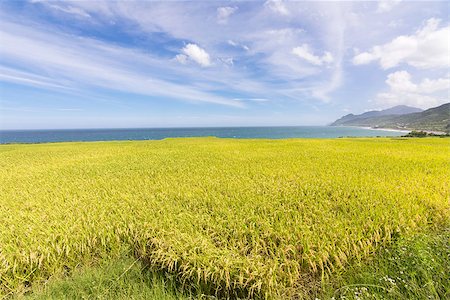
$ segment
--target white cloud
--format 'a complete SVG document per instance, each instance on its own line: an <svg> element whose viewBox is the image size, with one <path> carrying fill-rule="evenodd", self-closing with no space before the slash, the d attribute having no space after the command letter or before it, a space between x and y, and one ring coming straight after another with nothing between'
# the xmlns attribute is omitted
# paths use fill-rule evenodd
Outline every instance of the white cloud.
<svg viewBox="0 0 450 300"><path fill-rule="evenodd" d="M368 64L369 63L377 59L378 57L372 53L364 52L363 53L357 54L353 59L353 64L358 65ZM375 50L375 47L373 51L379 50L377 49Z"/></svg>
<svg viewBox="0 0 450 300"><path fill-rule="evenodd" d="M399 72L392 73L388 75L386 82L391 89L391 90L399 92L413 92L417 90L417 85L411 82L411 75L406 71L397 71Z"/></svg>
<svg viewBox="0 0 450 300"><path fill-rule="evenodd" d="M446 102L445 99L433 97L428 95L424 95L415 93L404 93L400 94L396 93L379 93L376 98L376 102L384 108L400 105L406 105L426 109L437 106Z"/></svg>
<svg viewBox="0 0 450 300"><path fill-rule="evenodd" d="M288 10L284 4L282 0L269 0L265 2L264 6L267 7L273 11L277 13L285 16L289 15L289 11Z"/></svg>
<svg viewBox="0 0 450 300"><path fill-rule="evenodd" d="M79 16L86 17L91 16L91 14L100 15L109 17L113 16L114 12L110 1L103 1L99 0L95 1L59 1L37 0L31 0L30 2L45 6L51 9L68 13L78 14Z"/></svg>
<svg viewBox="0 0 450 300"><path fill-rule="evenodd" d="M377 12L380 13L384 13L392 10L393 6L394 7L402 1L400 0L379 0L378 3Z"/></svg>
<svg viewBox="0 0 450 300"><path fill-rule="evenodd" d="M58 90L74 90L71 87L56 83L49 79L44 76L39 75L17 70L16 69L0 66L0 80L5 81L32 86L40 88L44 88Z"/></svg>
<svg viewBox="0 0 450 300"><path fill-rule="evenodd" d="M439 28L440 20L432 18L427 20L426 24L413 35L405 36L399 36L389 43L382 45L373 47L371 51L360 53L353 58L353 64L358 65L367 64L374 61L378 61L383 69L388 69L397 66L402 63L405 63L420 69L437 68L448 68L450 65L450 26L443 27Z"/></svg>
<svg viewBox="0 0 450 300"><path fill-rule="evenodd" d="M219 60L226 65L231 66L235 65L234 64L234 61L232 57L228 57L226 58L220 58Z"/></svg>
<svg viewBox="0 0 450 300"><path fill-rule="evenodd" d="M424 108L427 108L448 102L448 94L450 91L450 77L431 79L426 78L417 84L413 82L410 74L406 71L398 71L388 75L386 82L390 89L388 92L379 93L376 98L377 103L384 106L391 106L403 104Z"/></svg>
<svg viewBox="0 0 450 300"><path fill-rule="evenodd" d="M393 91L406 92L410 92L425 93L429 94L441 91L450 89L450 77L435 79L436 80L426 78L418 84L413 83L411 79L411 75L406 71L398 71L388 75L386 82Z"/></svg>
<svg viewBox="0 0 450 300"><path fill-rule="evenodd" d="M64 7L53 5L50 6L65 13L77 16L77 17L90 18L91 16L83 10L79 8L71 6Z"/></svg>
<svg viewBox="0 0 450 300"><path fill-rule="evenodd" d="M234 47L241 48L247 51L249 51L250 50L248 46L244 45L242 45L232 40L228 40L227 43L232 46Z"/></svg>
<svg viewBox="0 0 450 300"><path fill-rule="evenodd" d="M330 52L325 52L323 56L320 56L314 55L312 50L309 45L305 44L301 45L303 46L293 48L292 51L293 54L312 64L317 65L319 66L324 64L325 63L330 63L333 61L333 57Z"/></svg>
<svg viewBox="0 0 450 300"><path fill-rule="evenodd" d="M93 87L149 96L163 97L193 102L204 102L235 106L243 106L235 101L209 92L205 89L199 88L194 84L181 84L171 80L180 76L181 70L170 70L171 65L166 61L153 58L146 53L132 49L110 45L87 38L75 39L69 35L63 35L54 31L50 33L32 28L5 22L0 22L0 39L2 43L0 54L2 61L8 61L10 65L14 65L16 70L0 65L0 79L9 82L66 92L78 92L89 91ZM187 53L193 52L192 56L204 63L208 62L194 51L188 51L193 47L187 47ZM166 76L160 76L164 71Z"/></svg>
<svg viewBox="0 0 450 300"><path fill-rule="evenodd" d="M225 24L228 22L228 18L238 10L238 7L220 7L218 8L217 9L217 22L220 24Z"/></svg>
<svg viewBox="0 0 450 300"><path fill-rule="evenodd" d="M280 98L295 100L307 97L309 98L330 93L339 87L341 80L337 80L342 68L335 68L344 53L344 47L339 47L343 29L348 21L351 6L341 7L340 3L320 2L306 2L268 1L263 5L256 3L249 5L242 13L247 15L247 18L236 18L225 26L218 24L216 15L211 16L211 11L217 12L217 5L213 3L203 4L195 2L179 2L168 5L163 2L133 1L121 2L96 0L98 1L76 1L69 4L82 8L97 19L106 21L111 19L126 20L138 25L138 29L146 33L163 32L177 40L193 41L211 54L210 63L214 66L199 72L194 68L181 68L184 73L193 70L191 77L196 79L200 77L206 82L215 81L207 87L215 84L251 93L255 97L276 95ZM333 50L333 64L328 64L326 70L320 69L293 55L291 50L310 38ZM174 56L173 61L186 64L194 61L185 53L180 51L181 56ZM226 68L226 64L218 62L227 57L234 57L235 68ZM236 44L231 46L245 50L240 52L224 47L222 43L230 40ZM252 71L253 65L258 69L258 76ZM302 26L310 27L311 33L304 30ZM317 55L322 56L324 52L319 48ZM287 15L296 16L296 18L285 19ZM298 84L297 80L302 80L302 85ZM321 92L312 94L312 90ZM232 4L222 6L238 6Z"/></svg>
<svg viewBox="0 0 450 300"><path fill-rule="evenodd" d="M322 85L320 85L312 90L312 95L316 98L320 99L323 101L327 102L331 99L330 98L329 94L341 86L343 82L343 72L341 63L338 63L335 67L333 72L330 78L326 84Z"/></svg>
<svg viewBox="0 0 450 300"><path fill-rule="evenodd" d="M144 50L147 55L162 61L142 65L142 73L149 72L155 78L170 79L174 82L182 82L187 87L201 91L222 91L231 90L236 93L236 97L269 97L270 99L310 101L314 98L339 102L344 93L332 94L353 76L353 69L344 69L348 66L341 60L348 54L347 49L354 46L364 47L359 59L364 63L381 61L367 45L379 45L380 48L391 39L373 41L383 35L386 29L397 36L418 38L416 31L420 26L405 32L406 28L430 13L425 13L422 6L405 3L401 11L397 10L385 15L373 13L379 3L368 5L362 2L322 2L310 1L304 2L268 1L264 4L260 3L251 3L230 14L231 10L218 8L240 6L232 2L227 4L187 2L172 3L141 1L107 1L97 0L68 2L64 4L57 2L49 2L64 7L70 6L78 7L94 17L97 26L102 26L111 20L136 25L135 29L142 35L162 32L169 38L178 41L190 41L209 55L202 65L213 65L199 72L197 68L187 68L182 64L197 64L196 60L182 50L172 55L174 59L169 62L166 58L167 50L173 54L172 43L162 44L161 53ZM297 47L307 42L311 48L301 53L301 57L291 52ZM401 19L404 23L394 29L387 27L393 19ZM430 11L443 6L435 3L425 5ZM124 69L134 69L140 61L124 65ZM234 67L227 67L226 58L233 58ZM229 21L226 26L222 26L220 16ZM329 49L333 49L329 55L323 52ZM435 59L436 55L429 55L427 59ZM161 66L155 71L154 64ZM227 43L235 48L223 46ZM427 73L433 79L434 73ZM404 54L403 48L397 52ZM404 58L400 63L408 63ZM58 14L62 19L65 14ZM162 69L165 64L168 70Z"/></svg>
<svg viewBox="0 0 450 300"><path fill-rule="evenodd" d="M74 111L83 111L82 109L78 108L58 108L55 110L60 111L69 111L67 112Z"/></svg>
<svg viewBox="0 0 450 300"><path fill-rule="evenodd" d="M427 93L433 93L437 91L446 90L450 89L450 77L446 77L448 78L440 78L435 80L431 80L427 78L422 81L419 87L422 92Z"/></svg>
<svg viewBox="0 0 450 300"><path fill-rule="evenodd" d="M261 103L265 102L269 102L269 99L263 98L235 98L232 100L239 101L244 101L257 102L261 102Z"/></svg>
<svg viewBox="0 0 450 300"><path fill-rule="evenodd" d="M227 43L232 46L237 47L240 45L236 42L232 40L228 40Z"/></svg>
<svg viewBox="0 0 450 300"><path fill-rule="evenodd" d="M186 64L188 60L188 57L184 54L179 54L175 56L175 60L182 64Z"/></svg>
<svg viewBox="0 0 450 300"><path fill-rule="evenodd" d="M79 7L72 6L67 3L62 2L58 3L42 0L31 0L30 2L34 4L36 4L45 5L47 8L56 12L62 12L66 14L70 14L76 16L74 17L91 18L91 17L92 16L83 9Z"/></svg>
<svg viewBox="0 0 450 300"><path fill-rule="evenodd" d="M186 63L188 59L189 59L197 63L203 67L211 66L211 62L209 54L203 49L202 48L195 44L190 43L180 50L184 53L183 54L175 56L176 60L182 63Z"/></svg>

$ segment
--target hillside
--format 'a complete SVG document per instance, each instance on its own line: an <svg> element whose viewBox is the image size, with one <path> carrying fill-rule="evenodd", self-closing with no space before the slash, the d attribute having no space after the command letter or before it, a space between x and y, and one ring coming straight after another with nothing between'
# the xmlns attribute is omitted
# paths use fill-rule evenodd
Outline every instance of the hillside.
<svg viewBox="0 0 450 300"><path fill-rule="evenodd" d="M396 107L386 110L377 112L375 111L366 113L359 115L347 115L335 121L331 126L359 126L379 128L388 128L399 129L418 130L439 131L446 132L450 132L450 103L447 103L440 106L423 111L403 114L399 113L391 113L394 111L399 111ZM410 109L415 109L413 108L407 107Z"/></svg>
<svg viewBox="0 0 450 300"><path fill-rule="evenodd" d="M332 126L344 125L344 123L353 122L357 120L365 119L375 117L390 115L401 115L420 112L424 110L417 108L403 105L399 105L391 108L379 111L369 111L359 115L349 114L344 116L333 123Z"/></svg>

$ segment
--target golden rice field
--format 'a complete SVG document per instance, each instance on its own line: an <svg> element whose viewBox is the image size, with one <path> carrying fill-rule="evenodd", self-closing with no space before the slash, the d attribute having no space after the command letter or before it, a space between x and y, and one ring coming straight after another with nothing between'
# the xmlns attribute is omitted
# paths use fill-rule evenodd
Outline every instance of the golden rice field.
<svg viewBox="0 0 450 300"><path fill-rule="evenodd" d="M0 146L0 290L3 295L17 293L56 274L68 273L76 267L91 263L99 258L114 258L127 249L151 269L175 277L181 287L219 296L263 298L300 298L323 279L349 264L367 257L381 244L389 243L395 236L412 234L422 229L437 226L449 220L450 145L448 139L339 139L243 140L208 138L187 138L156 141L69 143Z"/></svg>

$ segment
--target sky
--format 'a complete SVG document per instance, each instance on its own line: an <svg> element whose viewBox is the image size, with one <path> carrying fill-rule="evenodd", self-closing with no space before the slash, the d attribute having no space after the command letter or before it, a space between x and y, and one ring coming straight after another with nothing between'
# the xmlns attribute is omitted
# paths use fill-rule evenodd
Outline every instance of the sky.
<svg viewBox="0 0 450 300"><path fill-rule="evenodd" d="M0 1L0 129L114 128L228 126L325 125L346 114L383 109L398 105L406 105L427 109L450 101L450 30L448 1L345 1L335 2L305 1L156 1L49 1L31 0L27 1Z"/></svg>

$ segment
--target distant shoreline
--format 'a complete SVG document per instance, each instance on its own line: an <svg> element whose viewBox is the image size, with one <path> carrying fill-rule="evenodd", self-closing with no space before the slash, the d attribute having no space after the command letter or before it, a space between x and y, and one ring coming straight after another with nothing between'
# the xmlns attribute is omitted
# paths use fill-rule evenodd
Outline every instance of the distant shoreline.
<svg viewBox="0 0 450 300"><path fill-rule="evenodd" d="M441 135L445 135L448 133L441 131L437 131L421 129L399 129L391 128L373 127L357 126L343 125L331 126L332 127L352 127L370 130L377 130L395 132L399 132L408 133L412 131L421 131L425 132L429 134Z"/></svg>
<svg viewBox="0 0 450 300"><path fill-rule="evenodd" d="M388 128L384 128L376 127L378 128L373 127L355 126L353 127L363 128L361 129L376 130L386 131L395 132L399 132L408 133L412 131L413 130L401 129ZM348 127L352 127L354 126L350 126Z"/></svg>
<svg viewBox="0 0 450 300"><path fill-rule="evenodd" d="M428 133L428 134L443 135L447 134L447 133L442 131L438 131L419 129L400 129L386 128L382 128L364 127L360 127L360 128L376 130L390 131L397 132L401 132L408 133L414 131L420 131Z"/></svg>
<svg viewBox="0 0 450 300"><path fill-rule="evenodd" d="M369 130L387 131L392 132L397 132L408 133L412 131L413 130L403 129L388 128L374 127L361 126L343 125L327 125L330 127L347 127L364 129Z"/></svg>

